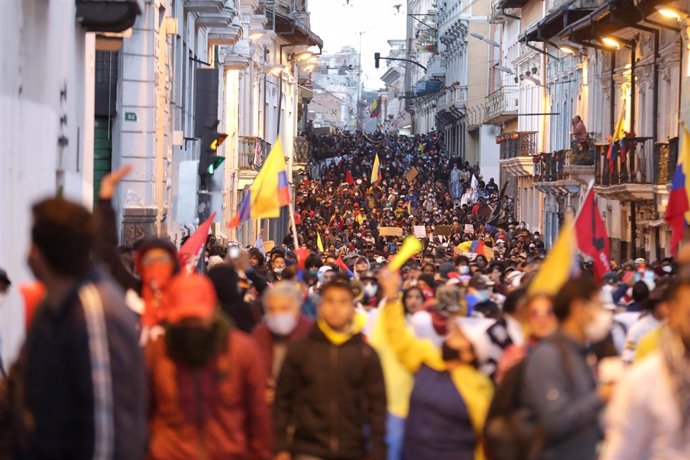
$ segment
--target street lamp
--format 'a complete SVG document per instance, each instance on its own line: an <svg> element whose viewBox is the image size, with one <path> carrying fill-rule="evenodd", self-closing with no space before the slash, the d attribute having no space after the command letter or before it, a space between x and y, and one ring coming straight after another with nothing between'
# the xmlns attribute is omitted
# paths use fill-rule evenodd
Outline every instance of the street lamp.
<svg viewBox="0 0 690 460"><path fill-rule="evenodd" d="M567 54L574 55L580 54L580 51L577 49L568 45L562 45L558 47L561 51Z"/></svg>
<svg viewBox="0 0 690 460"><path fill-rule="evenodd" d="M315 57L313 53L309 51L303 51L294 56L294 60L301 62L310 60L313 57Z"/></svg>
<svg viewBox="0 0 690 460"><path fill-rule="evenodd" d="M512 74L514 73L512 69L510 67L499 65L494 65L494 69L505 73Z"/></svg>
<svg viewBox="0 0 690 460"><path fill-rule="evenodd" d="M501 44L492 39L484 37L483 35L477 33L471 32L469 35L490 45L495 47L500 48Z"/></svg>
<svg viewBox="0 0 690 460"><path fill-rule="evenodd" d="M601 38L601 41L607 48L619 50L621 49L621 43L615 38L611 36L606 36Z"/></svg>
<svg viewBox="0 0 690 460"><path fill-rule="evenodd" d="M673 19L679 22L684 19L688 16L688 14L675 8L661 5L654 6L659 14L664 17L669 19Z"/></svg>

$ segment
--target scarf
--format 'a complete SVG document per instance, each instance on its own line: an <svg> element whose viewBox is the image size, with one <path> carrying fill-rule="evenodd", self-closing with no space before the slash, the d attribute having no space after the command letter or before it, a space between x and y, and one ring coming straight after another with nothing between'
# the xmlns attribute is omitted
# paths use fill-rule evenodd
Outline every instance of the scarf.
<svg viewBox="0 0 690 460"><path fill-rule="evenodd" d="M663 360L668 370L671 383L679 405L682 427L684 432L688 428L690 419L690 352L679 335L667 327L661 336L660 348Z"/></svg>
<svg viewBox="0 0 690 460"><path fill-rule="evenodd" d="M366 324L367 318L365 314L356 313L354 317L351 325L346 331L342 332L337 331L330 327L323 318L317 318L317 326L331 343L337 346L339 346L350 340L353 336L362 331Z"/></svg>

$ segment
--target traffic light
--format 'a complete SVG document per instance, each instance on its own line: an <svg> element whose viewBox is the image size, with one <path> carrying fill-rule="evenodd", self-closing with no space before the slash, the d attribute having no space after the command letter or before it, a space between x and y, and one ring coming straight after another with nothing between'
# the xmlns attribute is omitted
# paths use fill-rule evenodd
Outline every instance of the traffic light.
<svg viewBox="0 0 690 460"><path fill-rule="evenodd" d="M216 170L219 169L220 165L225 161L225 157L224 156L220 156L213 154L210 158L209 165L207 169L208 174L213 175Z"/></svg>
<svg viewBox="0 0 690 460"><path fill-rule="evenodd" d="M219 146L223 143L228 136L227 134L221 133L216 133L214 140L211 142L210 149L215 152Z"/></svg>
<svg viewBox="0 0 690 460"><path fill-rule="evenodd" d="M380 54L379 52L375 52L374 54L375 62L375 68L378 69L380 65Z"/></svg>

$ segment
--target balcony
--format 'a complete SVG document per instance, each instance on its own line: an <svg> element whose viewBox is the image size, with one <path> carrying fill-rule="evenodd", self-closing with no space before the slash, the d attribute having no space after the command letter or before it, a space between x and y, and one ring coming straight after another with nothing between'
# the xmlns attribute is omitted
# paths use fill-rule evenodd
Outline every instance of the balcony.
<svg viewBox="0 0 690 460"><path fill-rule="evenodd" d="M269 153L272 146L271 144L256 136L239 136L238 157L238 168L241 170L251 170L258 171ZM260 164L256 161L260 159Z"/></svg>
<svg viewBox="0 0 690 460"><path fill-rule="evenodd" d="M503 134L497 137L496 141L500 146L500 159L505 160L525 156L531 156L536 154L537 144L537 132L513 132Z"/></svg>
<svg viewBox="0 0 690 460"><path fill-rule="evenodd" d="M535 167L534 172L534 182L551 182L563 180L565 177L564 171L567 159L568 150L563 150L554 152L535 155L533 159Z"/></svg>
<svg viewBox="0 0 690 460"><path fill-rule="evenodd" d="M200 13L220 13L225 6L227 0L186 0L184 3L184 8L187 12Z"/></svg>
<svg viewBox="0 0 690 460"><path fill-rule="evenodd" d="M451 85L437 100L437 114L441 121L446 124L450 124L464 117L467 113L466 106L468 95L468 90L466 86Z"/></svg>
<svg viewBox="0 0 690 460"><path fill-rule="evenodd" d="M668 165L663 175L658 163L651 170L648 166L647 157L654 150L650 137L630 137L622 141L625 145L625 152L617 151L615 161L611 162L607 157L609 149L609 144L596 144L597 150L595 157L595 184L600 195L621 201L648 200L654 199L655 193L654 182L664 178L668 173Z"/></svg>
<svg viewBox="0 0 690 460"><path fill-rule="evenodd" d="M518 110L519 88L518 84L517 85L503 86L489 95L485 107L485 122L492 124L501 124L517 117Z"/></svg>
<svg viewBox="0 0 690 460"><path fill-rule="evenodd" d="M305 136L296 136L294 140L294 152L293 163L302 165L303 164L307 164L309 159L309 139Z"/></svg>
<svg viewBox="0 0 690 460"><path fill-rule="evenodd" d="M654 168L654 183L661 185L666 185L672 182L676 167L678 158L678 149L679 145L678 141L678 137L674 137L667 142L659 142L654 145L655 152L654 156L655 160L653 164Z"/></svg>

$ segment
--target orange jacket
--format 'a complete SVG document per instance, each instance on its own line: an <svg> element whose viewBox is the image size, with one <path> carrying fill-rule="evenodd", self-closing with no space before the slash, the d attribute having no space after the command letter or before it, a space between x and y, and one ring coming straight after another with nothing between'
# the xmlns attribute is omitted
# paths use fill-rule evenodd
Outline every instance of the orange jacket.
<svg viewBox="0 0 690 460"><path fill-rule="evenodd" d="M271 458L273 433L266 398L266 374L262 359L252 339L240 331L230 330L227 339L227 347L204 367L194 370L174 362L166 353L165 337L160 337L147 346L147 361L151 391L152 411L150 422L149 458L158 460L191 459L216 460L258 460Z"/></svg>

